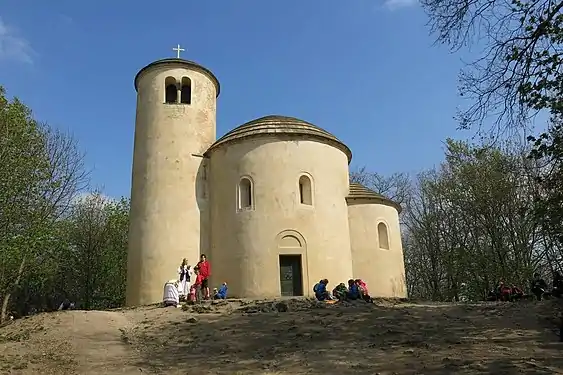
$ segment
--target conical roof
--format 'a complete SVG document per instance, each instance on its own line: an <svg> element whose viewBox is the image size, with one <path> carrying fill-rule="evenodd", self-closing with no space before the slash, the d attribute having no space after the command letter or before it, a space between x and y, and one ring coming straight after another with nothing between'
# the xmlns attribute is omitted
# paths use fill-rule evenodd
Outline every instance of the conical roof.
<svg viewBox="0 0 563 375"><path fill-rule="evenodd" d="M216 141L207 151L208 152L225 144L244 139L255 137L270 135L287 135L302 136L316 139L330 144L344 152L347 155L349 163L352 157L351 150L341 141L331 133L317 126L305 121L293 117L274 115L269 115L248 122L233 129Z"/></svg>
<svg viewBox="0 0 563 375"><path fill-rule="evenodd" d="M349 195L347 196L347 200L352 200L356 199L361 200L366 200L373 201L369 203L378 204L376 203L389 205L396 208L400 214L402 210L401 206L397 203L386 197L370 189L359 183L350 182Z"/></svg>

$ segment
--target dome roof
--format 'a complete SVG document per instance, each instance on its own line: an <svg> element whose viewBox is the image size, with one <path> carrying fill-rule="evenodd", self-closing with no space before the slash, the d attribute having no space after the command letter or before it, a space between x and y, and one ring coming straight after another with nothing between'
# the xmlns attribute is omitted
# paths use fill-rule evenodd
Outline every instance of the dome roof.
<svg viewBox="0 0 563 375"><path fill-rule="evenodd" d="M339 149L347 155L349 163L352 157L351 150L342 142L336 137L327 131L308 122L292 117L273 115L269 115L248 122L235 128L216 141L207 151L208 152L222 145L247 138L271 135L288 135L308 137L323 141L330 144Z"/></svg>
<svg viewBox="0 0 563 375"><path fill-rule="evenodd" d="M396 208L399 214L402 210L401 206L397 203L386 197L368 188L361 184L357 183L350 183L349 194L347 197L347 200L359 199L364 200L371 200L376 204L378 203L388 205Z"/></svg>

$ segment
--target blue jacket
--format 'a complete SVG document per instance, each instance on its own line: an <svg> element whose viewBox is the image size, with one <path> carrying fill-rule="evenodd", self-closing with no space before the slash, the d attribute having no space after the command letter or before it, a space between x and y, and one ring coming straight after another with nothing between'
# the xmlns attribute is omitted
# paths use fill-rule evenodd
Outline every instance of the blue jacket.
<svg viewBox="0 0 563 375"><path fill-rule="evenodd" d="M349 295L355 297L359 297L359 289L358 287L355 283L351 285L349 291Z"/></svg>
<svg viewBox="0 0 563 375"><path fill-rule="evenodd" d="M326 292L326 285L323 283L318 283L314 286L313 290L317 296L320 295L325 294Z"/></svg>
<svg viewBox="0 0 563 375"><path fill-rule="evenodd" d="M222 285L219 289L217 293L217 296L221 299L226 299L227 295L228 289L227 285Z"/></svg>

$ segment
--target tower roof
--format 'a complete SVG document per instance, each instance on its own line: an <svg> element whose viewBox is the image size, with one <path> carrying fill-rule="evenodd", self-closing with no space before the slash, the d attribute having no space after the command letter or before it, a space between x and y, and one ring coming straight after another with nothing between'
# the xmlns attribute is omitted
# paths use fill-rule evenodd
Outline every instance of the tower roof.
<svg viewBox="0 0 563 375"><path fill-rule="evenodd" d="M145 72L155 67L161 67L165 66L176 67L180 66L189 69L198 71L203 74L209 77L214 83L216 87L216 95L218 98L220 91L220 84L218 80L214 74L208 69L201 65L197 63L192 61L179 58L168 58L155 61L142 68L135 77L134 81L134 85L136 90L138 89L138 81L141 75Z"/></svg>
<svg viewBox="0 0 563 375"><path fill-rule="evenodd" d="M220 138L209 148L207 152L226 144L240 140L256 137L271 135L281 135L310 137L330 144L344 152L350 162L352 155L351 150L341 141L335 136L329 132L317 126L303 120L292 117L275 115L267 116L252 120L235 128Z"/></svg>
<svg viewBox="0 0 563 375"><path fill-rule="evenodd" d="M349 195L347 196L347 200L355 200L353 199L373 201L369 203L378 204L383 204L391 206L397 209L399 213L402 211L400 204L370 189L359 183L350 183Z"/></svg>

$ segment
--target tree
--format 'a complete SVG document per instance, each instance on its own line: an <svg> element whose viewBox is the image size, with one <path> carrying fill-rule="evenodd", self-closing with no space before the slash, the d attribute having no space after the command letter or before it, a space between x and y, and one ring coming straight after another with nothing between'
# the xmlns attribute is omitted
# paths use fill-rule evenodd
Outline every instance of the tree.
<svg viewBox="0 0 563 375"><path fill-rule="evenodd" d="M41 262L34 267L32 272L24 273L20 286L12 298L12 312L18 316L30 315L34 312L55 310L65 298L73 300L80 309L100 309L121 307L125 300L125 294L129 201L123 198L119 200L111 199L98 192L94 192L82 196L74 201L68 212L54 223L51 233L53 239L50 245L42 248L43 255Z"/></svg>
<svg viewBox="0 0 563 375"><path fill-rule="evenodd" d="M543 234L548 245L547 247L550 252L550 257L549 262L551 267L563 272L563 151L563 128L561 125L560 116L554 117L555 126L552 127L550 132L545 133L536 138L530 137L530 140L534 142L534 148L531 154L531 158L537 160L542 168L543 172L536 178L540 185L541 189L534 195L536 206L536 214L538 219L542 224Z"/></svg>
<svg viewBox="0 0 563 375"><path fill-rule="evenodd" d="M126 280L129 201L123 198L118 201L105 197L99 192L94 192L77 201L74 205L70 214L65 221L67 247L60 253L58 277L59 283L58 289L67 296L79 302L84 309L118 307L124 304L125 298L125 286Z"/></svg>
<svg viewBox="0 0 563 375"><path fill-rule="evenodd" d="M411 192L411 181L409 176L404 173L396 173L386 177L376 172L369 172L366 167L362 167L355 170L350 173L350 181L352 182L359 183L376 192L402 205L409 199Z"/></svg>
<svg viewBox="0 0 563 375"><path fill-rule="evenodd" d="M421 0L430 18L431 29L437 36L437 41L449 45L455 50L467 45L477 45L483 49L479 57L465 67L460 76L460 94L470 100L470 107L459 112L460 127L481 126L492 117L497 131L515 130L539 112L547 112L551 117L548 129L537 137L528 137L535 147L530 157L547 162L538 181L543 187L542 195L536 196L536 214L545 219L543 227L553 234L561 229L558 225L563 217L563 197L559 186L563 186L562 129L561 120L563 113L563 70L561 65L563 53L563 1L550 1L512 0L508 2L496 0ZM552 245L561 249L563 243L559 237L552 235Z"/></svg>
<svg viewBox="0 0 563 375"><path fill-rule="evenodd" d="M562 72L560 68L563 18L561 12L563 1L547 1L512 0L508 2L496 0L422 0L422 4L430 18L431 31L437 35L437 41L451 46L454 51L466 45L476 45L483 49L481 55L474 61L468 64L460 75L460 94L471 99L471 106L459 114L462 127L468 127L476 124L480 125L491 116L495 116L496 124L500 126L521 125L529 116L529 111L546 109L561 112L563 101Z"/></svg>
<svg viewBox="0 0 563 375"><path fill-rule="evenodd" d="M0 297L1 301L0 322L5 320L12 295L20 289L22 280L50 255L43 250L51 248L56 241L53 231L57 219L63 215L68 208L72 200L87 183L88 175L83 168L83 158L72 138L35 121L31 115L31 110L17 99L9 100L5 97L5 91L0 87Z"/></svg>
<svg viewBox="0 0 563 375"><path fill-rule="evenodd" d="M533 202L529 197L532 193L534 180L528 177L527 160L524 155L509 148L501 149L448 140L445 160L438 169L421 174L418 178L416 193L410 203L403 218L406 231L404 247L409 295L436 300L449 300L459 298L461 283L466 283L471 297L479 298L500 279L524 286L531 275L537 268L542 256Z"/></svg>

